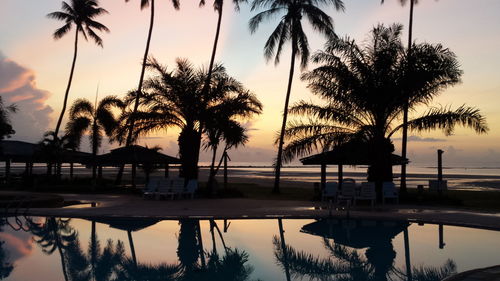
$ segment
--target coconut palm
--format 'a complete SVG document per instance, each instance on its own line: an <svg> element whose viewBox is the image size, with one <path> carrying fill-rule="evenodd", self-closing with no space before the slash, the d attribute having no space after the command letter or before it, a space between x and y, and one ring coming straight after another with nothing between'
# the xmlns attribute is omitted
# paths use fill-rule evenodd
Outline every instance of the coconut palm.
<svg viewBox="0 0 500 281"><path fill-rule="evenodd" d="M455 54L439 44L413 44L412 58L408 58L400 38L403 26L396 24L389 27L380 24L372 29L370 40L364 45L359 45L348 37L341 39L332 39L326 45L325 50L315 54L313 60L320 65L315 69L303 75L303 79L308 81L311 91L326 102L321 105L303 101L297 103L290 110L293 115L308 117L307 121L297 120L288 124L285 136L288 142L284 152L284 158L287 162L297 156L305 155L317 149L328 150L340 144L356 139L368 144L372 152L369 179L377 182L392 181L391 153L394 149L391 142L391 137L402 129L401 118L406 102L411 110L415 111L422 106L428 108L426 112L408 121L408 129L417 132L440 129L447 135L451 135L458 124L472 129L479 134L486 133L488 129L485 119L478 109L465 106L461 106L453 110L449 107L429 107L433 99L445 89L460 82L461 72ZM412 72L408 73L407 63L410 59L413 63Z"/></svg>
<svg viewBox="0 0 500 281"><path fill-rule="evenodd" d="M218 13L218 18L215 36L211 57L208 70L208 74L205 83L204 88L205 92L208 89L212 74L212 70L214 66L216 53L217 49L220 32L222 20L223 10L224 4L224 0L214 0L213 5L214 11ZM239 4L248 1L246 0L232 0L235 6L235 10L239 12ZM201 7L205 5L206 1L204 0L200 0L199 5Z"/></svg>
<svg viewBox="0 0 500 281"><path fill-rule="evenodd" d="M63 154L69 150L74 151L77 149L79 140L73 135L66 133L61 137L57 137L54 131L48 131L43 135L43 139L38 143L40 156L47 161L47 175L52 175L52 168L55 164L55 174L59 177L61 174L61 169Z"/></svg>
<svg viewBox="0 0 500 281"><path fill-rule="evenodd" d="M182 163L182 175L188 179L197 178L199 153L202 136L207 132L207 128L222 117L216 114L229 110L233 110L229 116L233 118L247 118L253 113L260 113L260 104L241 84L226 73L225 68L220 65L214 67L209 91L203 91L204 83L207 73L201 69L195 69L193 65L186 60L178 59L175 71L169 71L153 59L150 66L158 74L147 82L145 87L150 92L144 95L141 111L137 112L137 132L144 134L153 131L176 127L181 131L178 138L179 152Z"/></svg>
<svg viewBox="0 0 500 281"><path fill-rule="evenodd" d="M57 138L66 109L67 102L72 81L77 57L78 45L78 38L80 34L87 40L89 36L98 46L103 46L103 42L100 36L95 32L100 31L110 32L108 28L94 19L97 17L107 13L107 11L99 6L97 0L71 0L69 5L67 2L63 1L61 11L52 12L47 15L47 17L58 20L63 21L64 25L56 30L52 36L57 40L63 37L75 26L74 54L69 78L64 97L63 106L54 131Z"/></svg>
<svg viewBox="0 0 500 281"><path fill-rule="evenodd" d="M248 140L246 130L240 122L241 120L250 118L254 114L260 114L262 110L262 105L258 99L251 93L247 91L241 91L233 93L228 92L220 97L218 101L218 105L211 107L207 114L208 120L206 123L206 139L205 148L212 150L212 158L209 177L209 188L213 187L212 183L216 174L215 163L217 151L221 140L225 143L223 154L227 153L228 150L234 147L236 148L240 145L244 145ZM219 80L221 86L234 82Z"/></svg>
<svg viewBox="0 0 500 281"><path fill-rule="evenodd" d="M144 54L137 92L133 109L133 112L136 113L139 106L140 96L142 92L142 89L147 61L153 29L154 24L155 10L155 0L141 0L140 6L141 10L146 8L150 5L150 22L148 35L146 43L146 48ZM133 116L129 121L128 136L127 134L126 145L127 147L133 143L133 130L135 122ZM180 6L179 0L172 0L172 3L175 9L178 10ZM129 0L125 0L125 2L129 2Z"/></svg>
<svg viewBox="0 0 500 281"><path fill-rule="evenodd" d="M410 53L412 49L413 26L414 8L414 4L418 4L418 0L398 0L403 6L410 2L409 21L408 44L408 53ZM407 149L407 140L408 128L407 124L408 120L408 106L404 107L403 117L402 140L402 157L406 159ZM401 167L401 190L406 193L406 163L403 163ZM385 0L381 0L381 4L384 4ZM411 64L408 64L408 67L411 67Z"/></svg>
<svg viewBox="0 0 500 281"><path fill-rule="evenodd" d="M1 96L0 97L0 140L4 139L6 137L11 137L9 136L16 133L11 124L10 115L12 113L13 113L17 112L17 108L15 104L14 104L7 106L5 105Z"/></svg>
<svg viewBox="0 0 500 281"><path fill-rule="evenodd" d="M254 34L262 22L279 15L284 14L265 44L264 53L267 60L269 60L274 56L275 65L279 63L284 44L289 40L291 44L291 62L287 89L283 114L283 120L281 129L275 168L275 179L273 193L279 193L280 174L282 162L282 157L285 129L287 121L289 101L290 97L295 66L295 59L300 56L300 64L303 69L308 64L310 51L307 37L302 26L302 20L305 16L314 29L327 36L334 36L333 25L332 18L322 11L318 6L322 4L332 4L336 10L344 11L344 5L342 0L254 0L251 7L252 11L263 8L269 9L259 13L252 18L249 23L250 31Z"/></svg>
<svg viewBox="0 0 500 281"><path fill-rule="evenodd" d="M93 162L93 179L96 179L97 173L95 160L98 150L102 143L102 139L104 134L109 137L112 137L119 123L113 112L116 108L120 109L124 107L123 102L115 96L107 96L101 100L98 104L94 105L86 99L77 99L73 104L70 110L70 120L66 126L66 130L70 135L75 136L78 141L78 145L81 138L84 133L88 132L92 150Z"/></svg>

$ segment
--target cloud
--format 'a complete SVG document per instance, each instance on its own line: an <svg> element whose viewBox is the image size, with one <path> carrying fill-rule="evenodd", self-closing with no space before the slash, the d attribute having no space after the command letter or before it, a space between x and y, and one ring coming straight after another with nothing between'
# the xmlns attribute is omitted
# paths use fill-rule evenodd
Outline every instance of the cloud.
<svg viewBox="0 0 500 281"><path fill-rule="evenodd" d="M447 141L445 139L435 138L424 138L417 136L409 136L408 139L409 142L443 142ZM401 138L395 138L392 140L401 140Z"/></svg>
<svg viewBox="0 0 500 281"><path fill-rule="evenodd" d="M36 76L33 71L22 66L6 57L0 51L0 93L6 104L15 103L19 110L17 113L13 114L11 118L13 127L16 132L13 138L31 141L37 141L41 139L43 133L47 130L51 120L49 115L54 111L46 102L50 94L48 91L38 89L36 85Z"/></svg>

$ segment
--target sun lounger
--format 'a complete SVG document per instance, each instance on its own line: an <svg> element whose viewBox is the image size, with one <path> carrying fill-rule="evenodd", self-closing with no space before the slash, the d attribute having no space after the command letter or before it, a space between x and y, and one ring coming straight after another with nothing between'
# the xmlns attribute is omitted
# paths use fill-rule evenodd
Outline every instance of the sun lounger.
<svg viewBox="0 0 500 281"><path fill-rule="evenodd" d="M399 201L399 194L394 183L392 182L383 182L382 192L383 192L382 196L382 200L383 204L385 204L385 200L388 199L395 199L395 200L398 205Z"/></svg>
<svg viewBox="0 0 500 281"><path fill-rule="evenodd" d="M143 198L153 198L156 196L156 192L158 192L158 190L161 178L150 178L143 191Z"/></svg>
<svg viewBox="0 0 500 281"><path fill-rule="evenodd" d="M157 199L161 199L165 198L166 199L170 197L173 199L174 195L171 190L172 184L172 180L170 179L164 179L166 180L161 180L159 184L158 190L155 195L156 200Z"/></svg>
<svg viewBox="0 0 500 281"><path fill-rule="evenodd" d="M185 190L184 184L185 182L184 178L178 178L173 180L172 181L171 190L170 190L173 195L172 194L172 199L174 199L176 195L180 197Z"/></svg>
<svg viewBox="0 0 500 281"><path fill-rule="evenodd" d="M351 181L346 181L348 182L343 181L340 193L337 197L337 203L346 202L350 206L356 195L356 188L355 183Z"/></svg>
<svg viewBox="0 0 500 281"><path fill-rule="evenodd" d="M324 201L328 199L329 198L333 198L334 202L335 201L337 196L338 190L338 183L336 182L328 182L325 184L325 188L322 192L322 201Z"/></svg>
<svg viewBox="0 0 500 281"><path fill-rule="evenodd" d="M371 182L362 182L359 194L355 197L354 202L356 205L356 201L361 200L370 200L371 202L371 206L373 207L375 203L376 198L375 183Z"/></svg>

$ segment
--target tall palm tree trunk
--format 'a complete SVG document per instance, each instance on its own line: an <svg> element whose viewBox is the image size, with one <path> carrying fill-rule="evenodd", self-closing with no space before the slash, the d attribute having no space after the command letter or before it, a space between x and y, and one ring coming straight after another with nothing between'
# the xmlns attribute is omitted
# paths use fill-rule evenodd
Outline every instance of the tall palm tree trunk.
<svg viewBox="0 0 500 281"><path fill-rule="evenodd" d="M66 110L69 93L71 86L72 81L76 62L77 57L78 45L78 30L76 30L75 35L74 50L74 54L69 79L66 90L63 103L63 107L60 114L55 130L54 136L57 138L60 127Z"/></svg>
<svg viewBox="0 0 500 281"><path fill-rule="evenodd" d="M284 107L283 120L280 135L278 150L275 169L275 176L274 187L272 192L276 194L280 194L280 177L282 161L282 155L284 142L284 138L287 120L289 103L294 73L296 52L295 44L293 42L292 45L291 63L289 77L288 85Z"/></svg>
<svg viewBox="0 0 500 281"><path fill-rule="evenodd" d="M135 103L134 104L133 113L130 120L129 129L126 141L126 146L130 146L132 142L133 133L133 129L135 124L135 115L138 109L140 101L140 97L142 93L142 88L144 80L145 72L150 45L154 25L155 5L154 0L151 0L151 10L149 30L148 35L145 52L144 54L141 72L139 82L138 89L136 93Z"/></svg>
<svg viewBox="0 0 500 281"><path fill-rule="evenodd" d="M210 169L208 184L209 189L210 193L213 193L215 191L214 188L215 171L215 167L216 155L218 146L216 144L212 149L212 157Z"/></svg>
<svg viewBox="0 0 500 281"><path fill-rule="evenodd" d="M154 0L151 0L151 9L150 22L146 47L143 59L142 67L139 82L138 89L136 93L136 96L132 115L130 119L129 128L127 137L125 146L129 146L132 144L133 134L135 122L135 114L137 113L140 102L140 96L142 92L142 87L144 79L147 61L154 24L155 6ZM124 169L124 165L120 165L115 182L115 184L120 184L123 175Z"/></svg>
<svg viewBox="0 0 500 281"><path fill-rule="evenodd" d="M95 118L94 117L94 122L92 130L92 177L94 184L97 177L97 152L98 148L97 139L97 126Z"/></svg>
<svg viewBox="0 0 500 281"><path fill-rule="evenodd" d="M402 148L402 156L405 160L407 156L407 149L408 127L408 104L409 102L407 97L404 109L403 115ZM414 0L410 0L410 6L409 27L408 50L408 56L411 60L412 41L413 19L414 4ZM401 169L401 175L400 190L403 194L407 192L406 181L406 163L404 160ZM411 61L408 66L411 70Z"/></svg>
<svg viewBox="0 0 500 281"><path fill-rule="evenodd" d="M223 9L223 5L220 5L218 12L218 19L215 37L211 56L208 72L207 78L204 87L203 91L208 91L213 71L213 67L215 62L215 58L217 50L220 33L222 19Z"/></svg>

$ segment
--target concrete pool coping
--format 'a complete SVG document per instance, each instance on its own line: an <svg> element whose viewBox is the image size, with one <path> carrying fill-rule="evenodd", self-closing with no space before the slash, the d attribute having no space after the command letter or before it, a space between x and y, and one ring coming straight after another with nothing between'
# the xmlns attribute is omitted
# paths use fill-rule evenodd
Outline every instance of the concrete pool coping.
<svg viewBox="0 0 500 281"><path fill-rule="evenodd" d="M5 215L53 216L81 218L153 218L171 220L188 218L197 219L275 219L280 218L287 219L342 218L405 221L416 223L425 223L478 228L494 230L500 230L500 213L493 213L438 207L387 204L377 206L373 209L369 207L359 207L348 210L329 210L327 202L279 200L247 199L242 198L226 199L145 200L138 196L126 195L79 194L57 194L67 201L79 201L88 204L81 208L74 206L70 208L25 208L4 210ZM97 207L90 207L90 202L97 202ZM30 194L21 192L18 194Z"/></svg>

